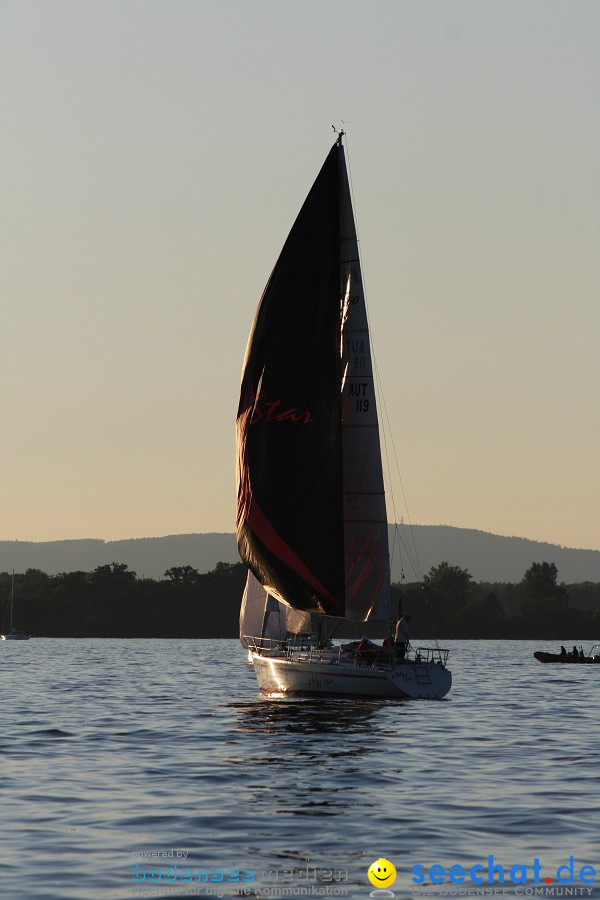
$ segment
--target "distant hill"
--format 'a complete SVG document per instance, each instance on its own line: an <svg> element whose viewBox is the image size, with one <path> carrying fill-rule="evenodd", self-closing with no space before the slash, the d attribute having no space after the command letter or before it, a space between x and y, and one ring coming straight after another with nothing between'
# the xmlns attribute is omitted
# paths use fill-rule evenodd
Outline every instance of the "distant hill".
<svg viewBox="0 0 600 900"><path fill-rule="evenodd" d="M558 580L569 584L587 581L600 582L600 550L589 550L568 548L518 537L507 537L477 530L443 526L420 525L412 526L422 571L426 573L430 567L444 560L468 570L475 581L518 583L532 563L546 561L555 563L559 571ZM399 580L398 565L393 562L393 581ZM405 573L408 581L412 578L405 564ZM390 529L390 548L392 542Z"/></svg>
<svg viewBox="0 0 600 900"><path fill-rule="evenodd" d="M207 533L111 541L95 539L44 542L0 541L0 571L24 572L30 568L38 568L50 575L73 571L91 571L99 566L114 562L125 563L140 577L160 579L170 567L189 565L201 572L208 572L219 562L239 562L234 535L229 533ZM559 569L559 581L569 584L586 581L600 582L600 551L572 549L517 537L504 537L481 531L445 526L414 525L411 533L406 526L400 526L402 545L412 547L413 535L422 573L444 560L468 570L475 581L504 582L518 583L533 562L554 562ZM397 549L393 552L392 579L398 582L401 577L401 558ZM402 564L408 582L417 579L403 551ZM390 526L390 547L393 547L393 526Z"/></svg>

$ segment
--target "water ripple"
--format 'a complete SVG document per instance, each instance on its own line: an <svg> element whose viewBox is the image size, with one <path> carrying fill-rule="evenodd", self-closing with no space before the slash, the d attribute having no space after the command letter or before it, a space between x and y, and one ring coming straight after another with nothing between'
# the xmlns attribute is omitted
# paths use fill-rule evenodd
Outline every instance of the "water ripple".
<svg viewBox="0 0 600 900"><path fill-rule="evenodd" d="M597 824L596 797L600 756L597 701L600 671L555 669L534 662L531 642L451 642L454 687L446 703L300 698L265 699L258 694L254 675L236 641L78 641L37 639L25 645L1 645L5 704L0 749L2 754L1 809L3 832L0 884L10 898L124 898L132 896L132 853L186 849L192 866L283 868L304 864L344 870L355 897L367 896L365 871L372 860L383 855L395 861L399 874L395 896L410 896L409 870L415 863L468 864L494 857L508 865L540 857L548 870L574 857L594 865Z"/></svg>

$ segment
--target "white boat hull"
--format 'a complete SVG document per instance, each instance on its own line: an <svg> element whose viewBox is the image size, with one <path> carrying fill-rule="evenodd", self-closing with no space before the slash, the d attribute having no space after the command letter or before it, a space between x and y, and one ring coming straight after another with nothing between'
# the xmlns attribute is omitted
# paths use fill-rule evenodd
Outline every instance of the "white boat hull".
<svg viewBox="0 0 600 900"><path fill-rule="evenodd" d="M411 699L442 699L451 688L451 673L439 662L425 662L407 661L391 667L362 666L354 663L341 661L334 655L331 660L302 659L291 656L266 656L252 651L252 658L260 690L269 693L291 693L388 697Z"/></svg>

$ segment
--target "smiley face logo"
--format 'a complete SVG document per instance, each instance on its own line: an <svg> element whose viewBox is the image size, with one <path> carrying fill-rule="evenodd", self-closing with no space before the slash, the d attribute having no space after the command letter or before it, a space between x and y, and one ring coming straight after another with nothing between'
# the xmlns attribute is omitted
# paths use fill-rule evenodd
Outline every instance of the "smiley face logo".
<svg viewBox="0 0 600 900"><path fill-rule="evenodd" d="M381 858L372 863L367 872L369 880L375 887L382 888L388 887L396 880L397 874L394 865L386 859Z"/></svg>

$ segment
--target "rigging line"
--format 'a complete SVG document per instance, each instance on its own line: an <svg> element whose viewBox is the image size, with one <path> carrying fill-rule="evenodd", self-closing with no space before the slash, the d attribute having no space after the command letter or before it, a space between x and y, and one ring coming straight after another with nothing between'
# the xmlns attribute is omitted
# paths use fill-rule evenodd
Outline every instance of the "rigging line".
<svg viewBox="0 0 600 900"><path fill-rule="evenodd" d="M345 141L344 152L345 165L348 181L348 186L350 197L351 211L356 242L357 254L357 258L352 257L350 261L356 261L360 267L361 277L361 284L369 341L371 357L374 363L374 346L367 299L367 293L365 284L364 269L361 257L361 249L357 223L356 208L352 177L350 158L350 150L347 132L344 132ZM388 544L388 555L389 575L390 587L391 585L391 570L392 560L389 555L389 541ZM388 599L387 616L389 619L390 611L390 599ZM375 386L376 380L372 375L371 377ZM340 136L340 148L341 146L341 134ZM394 501L392 492L392 503ZM386 530L388 524L386 520Z"/></svg>
<svg viewBox="0 0 600 900"><path fill-rule="evenodd" d="M436 648L439 649L439 645L430 605L428 594L424 584L423 574L418 554L413 525L410 516L408 505L391 426L378 366L373 351L373 362L382 408L390 435L390 441L392 445L397 472L401 487L404 503L409 521L409 531L414 549L415 560L412 559L412 552L406 544L396 521L395 527L399 540L404 547L408 559L421 585L425 602L425 608L428 621ZM387 442L385 438L385 428L383 428L385 449L387 458ZM396 511L395 500L392 490L392 501Z"/></svg>
<svg viewBox="0 0 600 900"><path fill-rule="evenodd" d="M414 550L414 559L399 530L397 522L398 517L390 470L385 426L381 428L380 432L383 436L392 505L394 510L395 526L400 542L404 547L414 572L421 583L425 599L425 607L436 647L440 649L436 635L428 596L423 583L423 575L416 542L413 525L411 519L391 426L375 352L375 344L370 321L365 283L365 271L361 256L361 249L357 223L357 216L353 215L359 259L362 275L362 286L373 367L375 377L374 380L381 403L385 421L388 429L404 503L409 523L409 530ZM356 210L351 171L348 135L345 133L346 143L345 151L347 159L347 166L348 180L353 212ZM391 559L390 561L390 576L391 574Z"/></svg>
<svg viewBox="0 0 600 900"><path fill-rule="evenodd" d="M429 599L426 588L423 584L422 587L425 598L425 606L427 613L429 624L432 632L435 645L439 651L439 644L436 632L433 618L430 607Z"/></svg>
<svg viewBox="0 0 600 900"><path fill-rule="evenodd" d="M393 509L394 519L394 539L392 547L392 560L397 540L400 547L400 562L402 567L402 548L403 548L407 559L418 580L419 577L417 565L412 557L410 547L406 544L397 524L400 517L397 509L390 464L390 456L388 450L388 445L387 432L390 431L390 440L394 441L389 426L385 427L385 421L383 421L381 432L383 439L385 459L386 459L387 479ZM383 409L385 405L383 399L381 380L377 380L378 392L378 399L381 399Z"/></svg>
<svg viewBox="0 0 600 900"><path fill-rule="evenodd" d="M438 650L439 645L433 622L429 600L423 581L423 573L413 526L410 515L395 442L380 375L375 352L375 343L371 326L365 281L365 271L361 256L360 239L356 222L357 216L353 214L359 262L362 274L362 285L372 362L373 361L374 383L384 418L380 432L383 437L384 447L388 471L389 491L394 512L394 535L397 533L399 542L404 549L411 566L421 585L425 599L425 610L435 645ZM409 530L414 550L414 560L412 553L398 527L398 517L395 497L391 475L386 433L386 422L395 462L409 525ZM345 149L346 159L346 168L348 175L348 184L353 213L356 209L352 179L352 170L350 164L350 150L347 132ZM391 574L391 559L390 561L390 576Z"/></svg>
<svg viewBox="0 0 600 900"><path fill-rule="evenodd" d="M369 339L370 349L374 372L373 379L377 394L382 395L381 386L377 374L373 334L370 320L365 279L365 271L361 256L361 249L357 221L355 197L353 187L350 157L350 149L348 137L346 132L345 152L347 176L353 213L354 225L358 255L358 262L360 266L362 277L362 288ZM398 519L391 475L385 428L380 428L380 434L383 440L388 476L389 494L394 512L394 520ZM394 546L393 544L389 562L390 566L390 583L393 558Z"/></svg>
<svg viewBox="0 0 600 900"><path fill-rule="evenodd" d="M408 504L394 439L390 420L377 361L374 358L374 366L379 393L386 424L390 434L390 441L392 448L397 474L401 489L404 506L408 519L409 529L414 551L414 557L416 564L411 560L415 573L420 581L424 577L421 566ZM396 524L398 520L397 514L395 518ZM396 512L395 503L394 508Z"/></svg>
<svg viewBox="0 0 600 900"><path fill-rule="evenodd" d="M412 568L417 578L422 581L422 573L410 517L391 427L375 352L375 343L370 319L365 278L365 268L362 260L361 245L357 222L358 216L353 214L359 260L362 274L362 287L370 341L370 345L374 374L374 379L377 389L377 393L381 401L382 411L384 411L395 460L398 474L402 490L402 494L410 526L416 564L408 547L402 539L402 543ZM386 428L382 427L380 431L383 437L384 448L388 473L389 494L391 499L395 524L399 518L391 473L391 467L387 444ZM353 187L348 134L345 133L345 150L347 165L348 181L353 212L357 210Z"/></svg>
<svg viewBox="0 0 600 900"><path fill-rule="evenodd" d="M395 528L400 542L404 548L407 558L417 579L422 581L422 571L419 558L402 477L400 469L390 420L377 361L373 352L373 362L379 396L383 416L382 427L386 459L388 470L388 479L394 512L394 518ZM390 461L387 444L387 433L388 431L394 457L398 479L400 483L404 505L409 522L409 526L414 552L406 542L403 535L398 526L398 522L401 517L398 512L393 486Z"/></svg>
<svg viewBox="0 0 600 900"><path fill-rule="evenodd" d="M394 524L394 539L397 540L400 546L404 551L407 560L417 580L420 580L418 569L418 564L414 558L410 547L407 543L396 521Z"/></svg>
<svg viewBox="0 0 600 900"><path fill-rule="evenodd" d="M351 172L349 143L347 134L345 134L346 140L345 152L347 161L346 165L359 260L362 276L362 289L365 307L374 375L374 381L384 415L384 419L380 432L383 436L391 498L394 511L395 526L400 542L403 546L414 572L421 583L425 599L425 608L436 647L439 648L431 613L429 601L423 582L423 575L417 548L416 542L394 440L375 351L375 344L370 320L365 282L365 270L361 256L361 247L357 223L357 217L354 213L356 209ZM388 429L405 508L409 522L409 530L414 550L414 559L397 526L398 517L391 475L387 445L385 421ZM390 561L390 576L391 574L391 559Z"/></svg>

